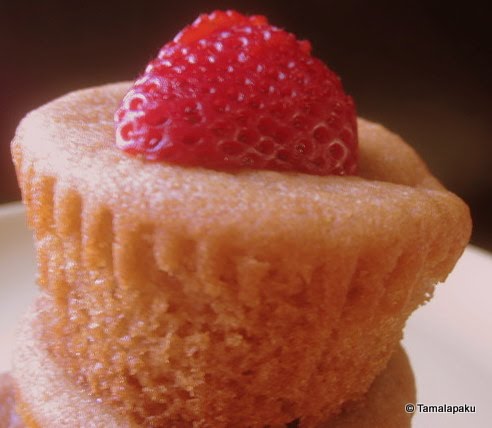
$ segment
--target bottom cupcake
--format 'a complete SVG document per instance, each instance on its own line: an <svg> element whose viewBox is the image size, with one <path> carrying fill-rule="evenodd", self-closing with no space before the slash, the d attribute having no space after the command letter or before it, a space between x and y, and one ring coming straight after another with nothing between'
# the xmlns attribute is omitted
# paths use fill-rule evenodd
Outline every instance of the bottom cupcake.
<svg viewBox="0 0 492 428"><path fill-rule="evenodd" d="M40 339L42 326L38 319L40 311L32 310L24 320L19 331L18 343L14 356L13 374L17 400L17 409L27 427L43 428L82 427L101 427L135 428L140 426L129 417L120 414L113 408L99 399L92 397L87 390L68 377L64 368L56 364L52 359L44 344ZM363 399L357 402L347 404L342 413L323 424L317 428L341 428L410 427L412 415L405 412L405 403L415 403L416 395L413 373L407 357L403 349L398 347L385 370L378 376ZM287 427L297 427L299 421L292 421ZM4 426L0 424L0 428L10 428L9 424Z"/></svg>
<svg viewBox="0 0 492 428"><path fill-rule="evenodd" d="M10 374L6 373L0 373L0 428L25 428L23 423L15 410L14 383Z"/></svg>

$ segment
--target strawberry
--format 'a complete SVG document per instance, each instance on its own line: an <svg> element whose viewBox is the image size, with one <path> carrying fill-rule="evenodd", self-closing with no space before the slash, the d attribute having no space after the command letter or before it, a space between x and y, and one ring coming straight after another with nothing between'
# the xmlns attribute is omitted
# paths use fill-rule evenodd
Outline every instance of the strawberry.
<svg viewBox="0 0 492 428"><path fill-rule="evenodd" d="M199 166L223 170L242 168L288 170L321 175L334 174L354 174L357 166L358 150L355 106L351 98L344 93L339 77L318 59L311 56L309 42L296 40L294 35L270 25L263 16L245 16L233 11L217 11L207 15L202 15L161 49L156 59L152 60L127 94L115 115L117 146L128 153L141 156L148 160L159 160L180 165Z"/></svg>

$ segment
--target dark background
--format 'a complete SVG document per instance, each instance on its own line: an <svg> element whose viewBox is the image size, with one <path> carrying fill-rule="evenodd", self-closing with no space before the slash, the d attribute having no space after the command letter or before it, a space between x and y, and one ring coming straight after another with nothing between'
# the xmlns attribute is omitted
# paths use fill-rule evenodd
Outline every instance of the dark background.
<svg viewBox="0 0 492 428"><path fill-rule="evenodd" d="M270 22L312 42L315 54L341 75L346 91L355 98L359 115L380 122L401 135L419 151L437 177L451 190L463 197L471 207L475 225L473 243L492 250L492 181L491 106L492 66L490 15L483 2L450 2L314 1L306 0L293 2L281 1L136 1L132 3L110 1L90 2L33 1L9 2L0 0L0 203L20 199L10 158L9 144L19 120L30 110L70 90L121 80L133 80L162 45L199 14L217 9L233 8L246 13L268 15Z"/></svg>

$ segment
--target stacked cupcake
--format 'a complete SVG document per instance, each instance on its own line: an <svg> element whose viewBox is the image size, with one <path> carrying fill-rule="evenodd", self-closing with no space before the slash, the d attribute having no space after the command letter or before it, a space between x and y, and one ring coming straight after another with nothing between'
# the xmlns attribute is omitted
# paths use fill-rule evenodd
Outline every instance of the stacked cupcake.
<svg viewBox="0 0 492 428"><path fill-rule="evenodd" d="M135 84L119 83L71 93L29 114L20 125L12 145L13 158L36 247L41 294L23 323L13 366L19 411L29 427L283 427L409 426L403 404L416 400L411 370L398 342L409 314L432 295L434 284L446 278L468 242L471 225L467 206L434 179L418 156L397 136L378 125L356 118L352 100L344 94L337 77L309 53L306 43L268 24L263 17L245 17L234 12L218 12L202 17L165 47ZM265 94L259 63L266 63L279 84ZM233 43L238 62L229 78L221 54L229 61L228 42ZM298 106L306 107L299 122Z"/></svg>

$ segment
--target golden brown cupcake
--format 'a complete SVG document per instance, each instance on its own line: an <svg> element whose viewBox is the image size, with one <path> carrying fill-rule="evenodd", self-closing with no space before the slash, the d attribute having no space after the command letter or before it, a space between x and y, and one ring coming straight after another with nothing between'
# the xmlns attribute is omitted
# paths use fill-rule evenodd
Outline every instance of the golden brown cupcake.
<svg viewBox="0 0 492 428"><path fill-rule="evenodd" d="M11 148L30 224L35 234L40 284L46 295L39 328L43 343L68 376L141 426L250 427L277 426L299 419L301 427L314 427L340 412L345 403L361 398L395 352L408 315L431 296L435 284L446 279L469 239L471 224L467 206L434 179L418 156L401 139L381 126L359 119L356 125L352 101L341 92L339 81L308 55L306 45L259 21L250 32L261 30L262 40L289 39L307 70L316 67L313 79L296 79L298 86L324 75L321 99L309 86L310 116L292 124L294 140L308 120L317 118L310 136L325 148L315 148L329 157L324 166L307 155L305 168L351 175L359 157L358 176L316 175L284 170L286 155L281 150L272 166L281 171L229 168L222 171L211 160L206 169L196 165L196 152L183 167L170 161L156 162L157 153L177 131L169 124L171 112L163 119L163 105L152 108L152 128L145 128L146 135L154 135L156 125L163 133L152 154L135 140L123 148L132 154L116 149L113 115L117 110L117 142L121 145L126 136L142 135L130 119L141 120L142 114L131 110L142 105L140 86L149 91L149 73L125 96L131 84L121 83L71 93L32 112L21 122ZM190 65L198 58L189 55L188 44L195 41L196 27L182 33L148 69L151 74L179 49ZM203 116L185 106L186 120L202 132ZM341 111L333 126L344 120L330 144L324 140L334 114ZM280 94L289 80L290 61L276 77ZM203 154L202 136L196 146L187 133L179 144ZM200 105L204 112L214 100L216 87L208 87ZM195 79L175 81L170 78L160 85L180 90ZM290 56L290 50L279 49L258 52ZM258 132L268 132L274 125L267 126L258 118ZM278 145L285 127L277 127L273 137ZM283 100L290 109L306 103ZM245 144L239 132L232 148ZM355 135L359 135L359 153L353 152ZM325 122L317 123L328 108L331 112ZM197 28L214 20L205 16ZM288 100L298 96L297 85ZM235 124L247 121L242 113ZM245 156L252 167L256 158ZM238 27L247 35L249 26Z"/></svg>
<svg viewBox="0 0 492 428"><path fill-rule="evenodd" d="M36 307L24 318L19 335L19 339L14 360L14 373L17 380L17 406L26 423L27 428L48 427L52 428L81 427L107 428L111 427L126 428L137 428L141 425L135 424L130 417L119 414L117 410L103 401L91 396L87 388L77 384L68 376L63 367L54 362L42 339L41 323L38 318L43 309L43 304L39 300ZM321 424L319 428L361 428L410 427L411 414L404 412L405 403L414 403L416 398L413 374L404 350L399 346L384 370L376 379L361 401L346 404L341 414ZM6 428L21 428L21 425L7 425ZM293 420L289 426L296 425Z"/></svg>
<svg viewBox="0 0 492 428"><path fill-rule="evenodd" d="M115 401L127 411L134 411L138 421L201 420L209 424L232 423L285 423L301 415L309 421L320 421L338 410L343 402L363 394L387 362L401 336L406 317L432 294L434 283L444 280L462 251L471 231L467 207L432 178L416 155L398 137L379 126L360 120L360 177L324 177L263 171L224 172L151 163L127 156L113 148L111 115L129 84L118 84L72 93L28 115L21 124L12 148L30 224L34 228L39 267L39 282L49 296L52 309L43 316L45 342L71 375L88 385L94 393Z"/></svg>

